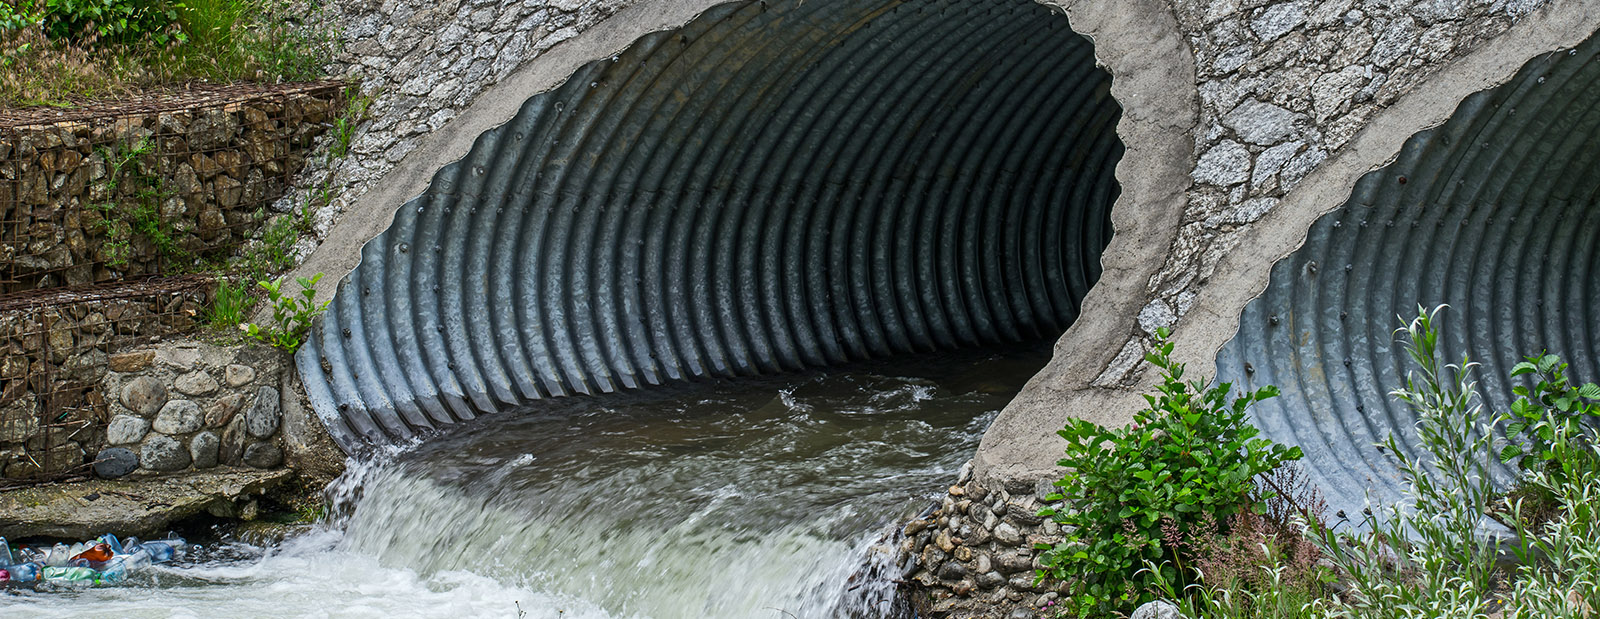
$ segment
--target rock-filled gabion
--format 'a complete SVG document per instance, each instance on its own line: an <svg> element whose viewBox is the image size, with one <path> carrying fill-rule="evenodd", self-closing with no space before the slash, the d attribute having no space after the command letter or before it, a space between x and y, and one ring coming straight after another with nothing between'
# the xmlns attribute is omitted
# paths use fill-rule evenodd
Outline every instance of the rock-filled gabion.
<svg viewBox="0 0 1600 619"><path fill-rule="evenodd" d="M79 300L0 310L0 478L33 479L53 477L70 472L86 472L87 461L105 444L106 403L116 397L104 387L109 354L135 341L193 330L206 303L205 288L188 288L109 298L96 298L87 294L70 294Z"/></svg>
<svg viewBox="0 0 1600 619"><path fill-rule="evenodd" d="M135 275L159 273L178 260L238 247L266 220L264 209L277 200L304 166L316 141L341 111L342 85L332 83L283 93L259 93L240 99L220 95L188 108L167 109L155 104L147 111L115 109L102 116L79 113L76 120L26 125L31 119L0 119L0 293L116 280Z"/></svg>

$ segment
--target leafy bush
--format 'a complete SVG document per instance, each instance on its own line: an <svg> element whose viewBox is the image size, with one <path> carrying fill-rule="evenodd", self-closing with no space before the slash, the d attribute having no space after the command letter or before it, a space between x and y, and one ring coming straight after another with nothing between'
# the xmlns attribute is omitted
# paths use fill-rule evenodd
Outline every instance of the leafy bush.
<svg viewBox="0 0 1600 619"><path fill-rule="evenodd" d="M1053 546L1041 545L1039 579L1056 578L1069 583L1072 607L1081 616L1131 610L1134 605L1151 600L1163 586L1183 589L1195 580L1193 557L1163 542L1163 527L1181 531L1227 523L1241 512L1265 513L1269 493L1258 493L1255 478L1303 455L1298 447L1287 447L1257 436L1260 431L1249 423L1248 406L1278 394L1274 386L1233 397L1231 383L1183 382L1185 366L1170 359L1173 346L1163 328L1146 360L1161 370L1162 382L1155 394L1145 395L1149 408L1136 412L1132 426L1112 430L1075 418L1057 433L1067 440L1066 456L1057 463L1069 470L1055 485L1061 490L1046 499L1065 503L1039 512L1064 526L1065 540Z"/></svg>
<svg viewBox="0 0 1600 619"><path fill-rule="evenodd" d="M72 38L105 44L120 45L147 42L162 46L185 41L185 36L177 26L177 7L174 3L148 0L19 0L19 6L26 4L32 7L21 12L32 15L52 39Z"/></svg>
<svg viewBox="0 0 1600 619"><path fill-rule="evenodd" d="M1532 387L1517 385L1512 391L1519 398L1513 403L1506 435L1510 442L1499 453L1502 462L1515 462L1525 472L1542 472L1550 476L1550 485L1561 486L1567 480L1568 472L1560 465L1564 462L1571 464L1571 458L1588 458L1589 453L1570 441L1586 439L1589 435L1584 429L1584 424L1593 424L1600 420L1600 386L1593 383L1573 386L1565 375L1568 365L1555 355L1544 354L1528 358L1514 366L1510 373L1511 377L1529 376L1535 381Z"/></svg>
<svg viewBox="0 0 1600 619"><path fill-rule="evenodd" d="M1476 366L1467 356L1457 364L1446 364L1440 351L1434 321L1442 306L1431 313L1419 307L1418 316L1401 329L1408 341L1406 351L1417 368L1408 374L1405 387L1391 394L1409 404L1418 413L1417 436L1424 453L1421 458L1409 456L1392 433L1381 447L1395 460L1406 487L1407 500L1365 509L1362 532L1336 532L1332 527L1312 524L1309 533L1351 587L1348 595L1338 601L1332 616L1349 617L1434 616L1446 609L1472 615L1481 614L1494 582L1500 543L1495 537L1478 534L1496 492L1486 467L1492 453L1494 417L1486 418L1470 375Z"/></svg>
<svg viewBox="0 0 1600 619"><path fill-rule="evenodd" d="M314 285L323 277L321 272L310 278L300 277L295 280L300 287L298 294L290 294L282 290L283 280L257 282L266 292L268 300L272 307L272 323L265 328L253 323L241 325L248 336L293 354L302 343L311 326L312 319L326 310L329 302L325 301L319 305L314 303L315 292Z"/></svg>

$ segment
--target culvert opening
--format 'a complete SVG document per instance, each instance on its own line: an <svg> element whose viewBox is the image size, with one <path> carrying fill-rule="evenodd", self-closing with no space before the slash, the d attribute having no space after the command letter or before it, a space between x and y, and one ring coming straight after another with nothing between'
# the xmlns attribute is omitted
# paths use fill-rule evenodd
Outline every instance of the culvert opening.
<svg viewBox="0 0 1600 619"><path fill-rule="evenodd" d="M311 400L343 445L394 439L534 399L618 390L700 377L749 375L936 350L1027 342L1056 337L1076 318L1081 298L1100 276L1099 256L1111 236L1109 209L1119 191L1112 172L1124 149L1114 133L1120 110L1109 94L1110 75L1095 66L1091 45L1058 11L1024 0L805 1L733 3L714 7L678 30L648 34L614 57L594 60L557 89L530 97L511 122L482 134L464 160L443 166L425 192L400 208L390 228L363 247L361 265L347 276L298 360Z"/></svg>
<svg viewBox="0 0 1600 619"><path fill-rule="evenodd" d="M1315 222L1303 247L1273 267L1269 287L1243 313L1238 334L1218 353L1218 377L1244 385L1278 384L1283 396L1256 406L1254 414L1266 437L1303 446L1310 475L1328 495L1330 509L1359 513L1370 490L1374 501L1396 500L1402 488L1392 462L1374 446L1392 433L1416 456L1415 413L1388 393L1403 386L1409 363L1393 331L1420 306L1451 305L1443 315L1441 345L1447 359L1459 360L1464 352L1481 365L1475 374L1486 411L1509 411L1510 367L1525 356L1547 350L1565 357L1577 379L1596 379L1600 297L1595 242L1600 230L1600 38L1533 60L1505 85L1467 97L1446 124L1409 138L1393 164L1363 176L1344 205ZM1510 480L1511 470L1491 462L1500 481Z"/></svg>

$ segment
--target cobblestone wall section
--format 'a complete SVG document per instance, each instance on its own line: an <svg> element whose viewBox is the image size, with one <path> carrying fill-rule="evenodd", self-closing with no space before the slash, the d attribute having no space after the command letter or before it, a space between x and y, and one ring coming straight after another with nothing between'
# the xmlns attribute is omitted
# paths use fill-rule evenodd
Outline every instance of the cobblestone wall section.
<svg viewBox="0 0 1600 619"><path fill-rule="evenodd" d="M420 138L444 126L486 88L502 80L525 61L570 38L629 4L631 0L441 0L336 0L327 16L342 33L344 49L332 69L337 76L361 80L363 92L372 99L365 121L356 126L347 157L313 163L302 178L301 189L278 203L278 209L285 211L309 200L309 188L329 187L336 198L317 214L316 236L325 236L347 207L416 147ZM306 238L297 249L303 257L315 248L317 240Z"/></svg>
<svg viewBox="0 0 1600 619"><path fill-rule="evenodd" d="M1219 260L1238 245L1240 232L1270 212L1284 195L1359 132L1373 116L1445 64L1506 30L1519 18L1540 7L1546 0L1176 0L1173 8L1196 56L1200 119L1195 135L1197 156L1184 221L1163 268L1149 282L1150 301L1138 315L1139 329L1094 384L1104 387L1124 385L1132 381L1151 332L1174 324L1193 307L1198 291L1212 275Z"/></svg>
<svg viewBox="0 0 1600 619"><path fill-rule="evenodd" d="M70 290L18 299L16 294L0 299L0 410L0 479L42 480L89 473L92 457L105 445L108 404L117 395L105 388L109 360L122 350L167 335L192 331L200 321L210 285L206 280L178 281L94 290Z"/></svg>
<svg viewBox="0 0 1600 619"><path fill-rule="evenodd" d="M282 383L289 364L282 352L261 346L220 346L194 341L175 341L110 355L102 391L110 396L104 448L97 451L94 464L97 475L108 478L235 466L270 469L284 465Z"/></svg>

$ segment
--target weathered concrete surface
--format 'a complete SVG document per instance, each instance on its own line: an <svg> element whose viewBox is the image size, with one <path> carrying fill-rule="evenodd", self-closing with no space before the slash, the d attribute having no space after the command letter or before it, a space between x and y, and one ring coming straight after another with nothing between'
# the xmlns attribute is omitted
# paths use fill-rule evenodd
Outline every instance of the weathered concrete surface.
<svg viewBox="0 0 1600 619"><path fill-rule="evenodd" d="M1194 143L1192 132L1198 120L1198 97L1192 89L1173 86L1194 83L1196 69L1169 7L1159 0L1063 3L1071 25L1094 42L1096 59L1113 74L1112 93L1124 109L1117 131L1127 150L1115 173L1123 190L1111 213L1116 234L1102 256L1103 275L1084 301L1081 316L1056 343L1052 361L1026 385L987 431L973 463L980 480L1036 478L1041 461L1048 471L1061 448L1056 432L1070 413L1103 424L1124 423L1142 401L1136 393L1094 388L1089 382L1117 358L1129 336L1137 330L1136 317L1143 303L1146 283L1164 261L1185 207Z"/></svg>
<svg viewBox="0 0 1600 619"><path fill-rule="evenodd" d="M173 523L205 511L236 514L253 510L248 506L256 497L288 480L294 473L288 469L264 470L219 468L154 479L94 480L17 489L0 493L0 536L13 540L37 537L83 540L108 532L123 536L147 537L162 533Z"/></svg>

